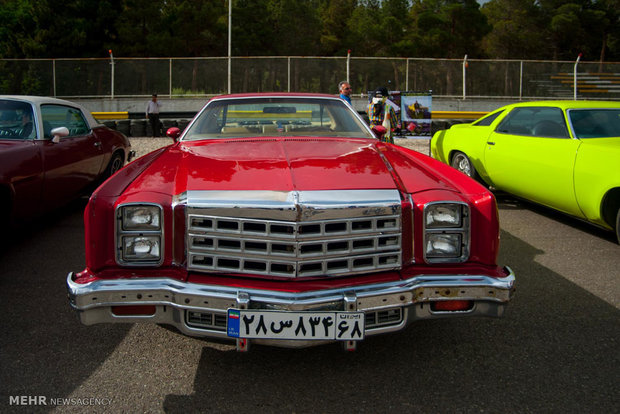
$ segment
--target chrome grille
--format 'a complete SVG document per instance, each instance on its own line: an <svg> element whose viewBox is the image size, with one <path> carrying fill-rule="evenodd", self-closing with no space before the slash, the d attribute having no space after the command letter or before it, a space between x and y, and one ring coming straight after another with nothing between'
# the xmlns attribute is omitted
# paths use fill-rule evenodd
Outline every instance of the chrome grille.
<svg viewBox="0 0 620 414"><path fill-rule="evenodd" d="M400 198L386 205L382 198L380 208L371 202L364 206L359 202L351 206L340 203L335 206L322 200L319 208L303 206L298 200L282 212L283 217L294 217L296 220L281 220L273 219L277 214L277 209L254 208L247 206L223 209L220 202L216 208L194 207L188 202L187 215L187 229L188 269L207 272L228 272L287 277L336 276L401 268L401 233ZM269 218L257 218L263 210L268 210L264 215Z"/></svg>
<svg viewBox="0 0 620 414"><path fill-rule="evenodd" d="M402 308L396 308L392 309L365 313L365 323L366 329L370 329L389 326L394 325L401 323L403 316L403 312Z"/></svg>
<svg viewBox="0 0 620 414"><path fill-rule="evenodd" d="M227 313L211 312L205 312L189 311L189 310L185 312L186 324L191 327L202 329L207 329L221 331L225 331L227 324Z"/></svg>

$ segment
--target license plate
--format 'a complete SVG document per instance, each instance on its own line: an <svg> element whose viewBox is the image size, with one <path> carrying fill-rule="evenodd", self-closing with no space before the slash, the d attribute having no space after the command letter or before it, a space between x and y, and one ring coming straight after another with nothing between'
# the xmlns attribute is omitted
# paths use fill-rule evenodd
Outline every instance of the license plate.
<svg viewBox="0 0 620 414"><path fill-rule="evenodd" d="M362 340L364 336L364 324L365 320L363 312L302 312L268 311L229 309L227 320L227 333L229 337L242 338L317 340Z"/></svg>

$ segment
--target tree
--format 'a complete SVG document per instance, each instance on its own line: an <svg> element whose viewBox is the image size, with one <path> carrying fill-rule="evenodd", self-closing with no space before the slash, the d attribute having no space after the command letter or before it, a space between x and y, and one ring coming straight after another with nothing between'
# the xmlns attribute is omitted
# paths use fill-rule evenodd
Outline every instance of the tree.
<svg viewBox="0 0 620 414"><path fill-rule="evenodd" d="M347 23L349 30L349 44L354 45L353 49L356 51L356 55L363 56L385 56L387 52L386 46L383 42L381 19L381 4L379 0L368 0L366 1L360 1L352 14L351 18Z"/></svg>
<svg viewBox="0 0 620 414"><path fill-rule="evenodd" d="M36 1L28 0L7 0L0 9L0 51L0 58L22 58L33 57L44 53L43 46L36 38L33 34L37 32L37 20L35 14L35 6Z"/></svg>
<svg viewBox="0 0 620 414"><path fill-rule="evenodd" d="M276 55L314 55L318 54L320 47L320 42L321 24L318 13L318 0L269 0L266 12L270 15L270 19L273 29L272 46Z"/></svg>
<svg viewBox="0 0 620 414"><path fill-rule="evenodd" d="M270 15L267 11L269 0L233 0L232 25L232 37L233 55L244 56L271 55L275 53L275 49L273 41L275 35L273 26Z"/></svg>
<svg viewBox="0 0 620 414"><path fill-rule="evenodd" d="M67 58L106 57L108 49L114 49L115 55L124 57L227 56L228 1L233 3L232 35L233 55L241 56L274 55L310 55L345 56L347 49L352 49L356 56L386 56L452 58L473 57L573 60L580 52L589 60L620 60L620 8L617 0L490 0L481 8L476 0L131 0L0 0L0 58Z"/></svg>
<svg viewBox="0 0 620 414"><path fill-rule="evenodd" d="M322 26L320 41L320 53L327 56L338 55L343 55L353 45L347 44L350 40L348 24L351 20L356 7L356 0L320 0L319 13Z"/></svg>
<svg viewBox="0 0 620 414"><path fill-rule="evenodd" d="M416 46L417 54L424 57L437 57L460 58L467 54L471 57L481 56L481 39L491 30L491 26L487 23L486 17L481 13L478 3L474 0L415 0L411 9L412 17L415 22L413 37Z"/></svg>
<svg viewBox="0 0 620 414"><path fill-rule="evenodd" d="M119 0L83 0L68 2L57 0L42 0L38 1L26 0L5 1L0 11L0 43L1 57L30 58L95 57L105 55L107 49L102 45L112 43L116 37L114 26L119 6Z"/></svg>
<svg viewBox="0 0 620 414"><path fill-rule="evenodd" d="M598 0L594 5L595 8L603 12L602 18L597 25L601 30L599 42L600 46L600 61L603 62L607 59L614 60L620 60L620 8L617 0Z"/></svg>
<svg viewBox="0 0 620 414"><path fill-rule="evenodd" d="M118 39L115 48L119 56L134 56L138 57L155 56L162 56L166 55L162 49L167 45L161 45L157 36L158 31L162 30L163 24L161 12L164 6L164 0L123 0L119 12L119 16L116 21L115 27L118 32Z"/></svg>
<svg viewBox="0 0 620 414"><path fill-rule="evenodd" d="M387 46L387 56L401 56L405 57L410 56L412 49L412 43L408 38L408 33L410 33L413 27L412 21L409 18L409 5L407 0L385 0L383 3L381 25L383 41Z"/></svg>
<svg viewBox="0 0 620 414"><path fill-rule="evenodd" d="M151 34L151 38L162 47L162 56L189 56L193 57L204 56L223 56L227 54L227 20L228 10L224 1L216 2L205 0L196 1L180 0L166 0L161 11L161 17L162 25L159 30Z"/></svg>
<svg viewBox="0 0 620 414"><path fill-rule="evenodd" d="M536 0L492 0L480 8L493 29L483 38L482 46L486 55L495 58L531 59L543 59L547 54L547 40L544 31L544 19Z"/></svg>

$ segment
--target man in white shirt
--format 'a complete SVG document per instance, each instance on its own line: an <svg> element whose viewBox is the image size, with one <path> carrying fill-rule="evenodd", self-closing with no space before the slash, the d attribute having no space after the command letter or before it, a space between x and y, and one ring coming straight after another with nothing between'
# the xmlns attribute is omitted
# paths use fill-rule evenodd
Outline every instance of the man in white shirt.
<svg viewBox="0 0 620 414"><path fill-rule="evenodd" d="M153 94L151 101L148 102L146 110L146 116L149 120L152 128L152 137L160 137L160 124L159 115L161 104L157 100L157 94Z"/></svg>

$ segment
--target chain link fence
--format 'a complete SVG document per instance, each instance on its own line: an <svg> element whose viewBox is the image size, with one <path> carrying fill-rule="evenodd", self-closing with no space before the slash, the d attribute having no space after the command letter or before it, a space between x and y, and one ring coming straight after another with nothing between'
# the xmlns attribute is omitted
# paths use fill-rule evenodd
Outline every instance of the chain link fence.
<svg viewBox="0 0 620 414"><path fill-rule="evenodd" d="M230 90L228 92L228 57L209 58L30 59L0 59L0 94L39 95L72 98L146 97L154 93L172 97L195 96L210 96L230 92L312 92L336 94L338 81L349 79L356 95L361 96L381 85L390 89L424 92L432 91L433 96L463 98L500 98L537 99L559 98L620 99L620 63L500 60L344 57L231 57ZM577 82L576 92L574 86L575 78Z"/></svg>

